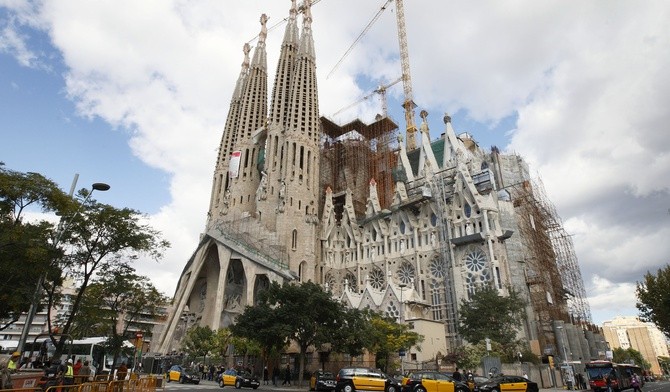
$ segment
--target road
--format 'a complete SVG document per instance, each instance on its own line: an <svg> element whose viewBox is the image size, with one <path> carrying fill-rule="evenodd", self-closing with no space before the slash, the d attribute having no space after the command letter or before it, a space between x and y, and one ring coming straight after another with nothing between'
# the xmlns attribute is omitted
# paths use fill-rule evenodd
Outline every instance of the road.
<svg viewBox="0 0 670 392"><path fill-rule="evenodd" d="M186 392L208 390L220 390L228 392L233 392L235 389L231 387L220 388L217 384L211 381L202 381L199 385L187 384L180 384L175 382L167 383L164 389L165 391L174 392ZM302 388L295 385L290 386L279 386L275 387L271 385L262 385L255 391L282 391L286 392L305 391L309 391L308 382L306 380ZM670 392L670 382L666 381L659 381L646 383L641 392ZM549 392L566 391L561 388L555 389L541 389L540 392ZM242 392L252 392L253 390L248 388L244 388L239 391ZM624 391L625 392L632 392L632 389Z"/></svg>

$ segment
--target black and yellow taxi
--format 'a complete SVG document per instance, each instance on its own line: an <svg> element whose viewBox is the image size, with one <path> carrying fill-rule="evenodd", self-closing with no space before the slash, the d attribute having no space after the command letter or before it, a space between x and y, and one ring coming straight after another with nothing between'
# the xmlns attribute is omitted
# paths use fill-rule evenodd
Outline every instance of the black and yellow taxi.
<svg viewBox="0 0 670 392"><path fill-rule="evenodd" d="M244 387L256 389L260 386L260 382L258 378L254 375L247 371L232 369L228 369L222 373L218 381L219 387L233 386L237 389Z"/></svg>
<svg viewBox="0 0 670 392"><path fill-rule="evenodd" d="M365 367L346 367L339 370L336 380L335 392L375 391L390 392L400 392L400 386L399 382L376 369Z"/></svg>
<svg viewBox="0 0 670 392"><path fill-rule="evenodd" d="M529 380L521 376L505 375L501 375L490 378L487 382L479 385L479 392L538 392L539 388L537 383Z"/></svg>
<svg viewBox="0 0 670 392"><path fill-rule="evenodd" d="M182 383L188 383L199 384L200 378L197 372L193 369L186 368L181 365L172 365L168 371L167 378L167 382L176 381Z"/></svg>
<svg viewBox="0 0 670 392"><path fill-rule="evenodd" d="M470 389L466 383L455 380L447 374L436 371L424 370L426 371L414 371L407 374L402 381L402 392L470 392Z"/></svg>

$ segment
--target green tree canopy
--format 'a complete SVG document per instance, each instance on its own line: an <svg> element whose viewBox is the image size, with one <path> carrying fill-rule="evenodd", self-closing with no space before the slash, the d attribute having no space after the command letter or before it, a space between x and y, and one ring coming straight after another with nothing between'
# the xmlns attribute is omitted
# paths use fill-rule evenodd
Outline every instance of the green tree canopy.
<svg viewBox="0 0 670 392"><path fill-rule="evenodd" d="M389 371L392 364L392 360L398 353L402 349L408 349L423 341L423 336L411 330L409 324L401 324L390 318L385 317L374 312L369 320L370 326L366 332L371 333L371 343L368 348L370 352L376 355L376 366L385 371Z"/></svg>
<svg viewBox="0 0 670 392"><path fill-rule="evenodd" d="M109 337L107 348L114 356L113 365L124 348L124 341L133 337L128 334L131 327L140 328L147 326L140 321L145 317L153 318L159 316L159 311L167 302L167 298L159 292L147 278L136 274L134 268L122 262L116 264L107 264L100 268L100 272L88 287L81 299L80 308L72 320L71 329L71 335L80 338L88 336L105 336ZM144 329L142 335L151 336L152 331Z"/></svg>
<svg viewBox="0 0 670 392"><path fill-rule="evenodd" d="M644 282L637 282L636 296L638 300L636 305L640 313L640 317L643 321L652 322L668 337L670 337L670 265L667 265L657 271L656 275L652 275L649 271L644 277Z"/></svg>
<svg viewBox="0 0 670 392"><path fill-rule="evenodd" d="M66 230L62 231L61 243L67 246L68 252L59 262L62 273L75 280L79 285L73 299L71 314L64 320L61 338L55 342L57 355L62 352L67 335L71 333L71 328L89 284L99 271L136 261L142 253L156 259L162 257L162 251L170 244L160 238L160 233L144 223L144 215L130 208L119 209L112 206L100 203L90 197L89 192L83 188L78 195L81 200L75 212L66 217ZM49 308L58 301L61 275L47 282L47 296Z"/></svg>
<svg viewBox="0 0 670 392"><path fill-rule="evenodd" d="M53 241L56 225L45 220L27 222L24 218L27 211L62 214L72 208L73 200L52 181L37 173L23 173L6 169L0 161L0 319L10 321L0 326L1 331L16 321L22 312L27 312L33 300L40 277L48 273L55 276L57 270L53 262L62 254L54 245Z"/></svg>
<svg viewBox="0 0 670 392"><path fill-rule="evenodd" d="M643 358L642 354L638 351L632 348L624 349L619 347L613 350L613 361L617 363L631 363L641 367L644 369L650 369L651 367L650 363Z"/></svg>
<svg viewBox="0 0 670 392"><path fill-rule="evenodd" d="M513 288L508 288L509 296L501 296L496 288L489 286L478 287L468 300L463 300L459 308L460 327L459 331L463 338L472 344L476 344L488 338L494 341L505 344L512 342L516 345L517 328L521 327L524 317L524 302Z"/></svg>
<svg viewBox="0 0 670 392"><path fill-rule="evenodd" d="M206 326L201 326L197 325L192 327L187 330L186 335L181 344L181 348L188 356L193 358L202 357L204 363L207 356L210 354L214 347L215 339L215 332L210 328Z"/></svg>

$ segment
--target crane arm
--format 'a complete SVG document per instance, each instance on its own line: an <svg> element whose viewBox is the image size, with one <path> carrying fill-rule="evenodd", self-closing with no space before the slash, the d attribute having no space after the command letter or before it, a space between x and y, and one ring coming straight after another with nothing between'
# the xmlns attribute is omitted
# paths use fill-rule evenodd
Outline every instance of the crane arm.
<svg viewBox="0 0 670 392"><path fill-rule="evenodd" d="M381 13L385 10L387 6L392 0L387 0L377 13L373 17L356 39L347 50L344 54L327 75L326 78L327 79L332 75L342 62L350 53L356 45L368 31L374 23L378 20L381 15Z"/></svg>
<svg viewBox="0 0 670 392"><path fill-rule="evenodd" d="M413 100L408 48L406 32L403 0L396 0L396 14L400 52L402 75L403 79L404 99L403 106L405 110L406 130L406 140L407 150L412 150L416 148L416 134L417 130L414 118L414 107L416 106Z"/></svg>

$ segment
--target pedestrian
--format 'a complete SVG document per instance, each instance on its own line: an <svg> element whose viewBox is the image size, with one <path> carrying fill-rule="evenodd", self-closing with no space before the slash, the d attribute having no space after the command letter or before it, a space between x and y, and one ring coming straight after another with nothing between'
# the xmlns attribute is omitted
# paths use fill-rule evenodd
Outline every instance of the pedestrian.
<svg viewBox="0 0 670 392"><path fill-rule="evenodd" d="M264 366L263 373L263 379L264 385L268 385L269 384L268 379L268 370L267 366Z"/></svg>
<svg viewBox="0 0 670 392"><path fill-rule="evenodd" d="M214 375L216 371L216 367L212 364L210 364L208 371L208 380L210 381L214 380Z"/></svg>
<svg viewBox="0 0 670 392"><path fill-rule="evenodd" d="M83 365L81 358L78 358L73 367L74 376L75 380L76 383L80 383L80 381L79 377L80 371Z"/></svg>
<svg viewBox="0 0 670 392"><path fill-rule="evenodd" d="M11 374L7 367L8 361L7 362L4 360L0 360L0 389L12 389L13 387L12 383Z"/></svg>
<svg viewBox="0 0 670 392"><path fill-rule="evenodd" d="M462 375L459 371L458 367L457 366L455 370L452 374L452 378L457 381L463 381L463 379Z"/></svg>
<svg viewBox="0 0 670 392"><path fill-rule="evenodd" d="M61 370L61 376L63 380L63 385L73 385L74 383L74 370L73 366L72 359L68 359L65 365Z"/></svg>
<svg viewBox="0 0 670 392"><path fill-rule="evenodd" d="M605 381L607 392L613 392L612 386L612 382L615 376L613 371L607 375Z"/></svg>
<svg viewBox="0 0 670 392"><path fill-rule="evenodd" d="M116 375L117 381L121 381L125 380L128 372L127 364L124 362L123 361L117 370L117 374Z"/></svg>
<svg viewBox="0 0 670 392"><path fill-rule="evenodd" d="M290 387L291 383L291 375L290 366L291 365L287 364L284 374L284 379L282 383L282 385L288 384Z"/></svg>
<svg viewBox="0 0 670 392"><path fill-rule="evenodd" d="M78 381L81 382L86 382L91 381L91 376L92 372L88 360L84 360L83 364L79 370L78 377Z"/></svg>
<svg viewBox="0 0 670 392"><path fill-rule="evenodd" d="M641 383L639 378L637 374L633 373L631 377L631 385L633 389L633 392L641 392L640 383Z"/></svg>
<svg viewBox="0 0 670 392"><path fill-rule="evenodd" d="M20 352L16 351L14 352L13 352L8 362L6 367L9 372L16 372L19 367L20 356Z"/></svg>
<svg viewBox="0 0 670 392"><path fill-rule="evenodd" d="M275 364L275 365L273 368L272 374L273 386L277 386L280 372L279 366Z"/></svg>

